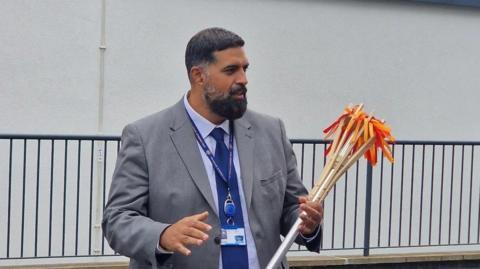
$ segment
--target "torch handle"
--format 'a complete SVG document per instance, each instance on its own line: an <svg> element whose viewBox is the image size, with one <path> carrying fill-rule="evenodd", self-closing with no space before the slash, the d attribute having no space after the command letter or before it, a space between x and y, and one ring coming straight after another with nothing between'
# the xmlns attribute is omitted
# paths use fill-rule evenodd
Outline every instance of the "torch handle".
<svg viewBox="0 0 480 269"><path fill-rule="evenodd" d="M277 250L266 267L266 269L276 269L288 251L290 247L294 242L299 233L298 229L302 221L299 217L290 229L290 230Z"/></svg>
<svg viewBox="0 0 480 269"><path fill-rule="evenodd" d="M330 158L326 166L322 172L321 177L311 191L310 196L310 201L322 202L336 182L374 143L376 137L371 137L352 155L348 155L353 146L350 137L343 147L336 152L333 158ZM265 269L276 269L288 251L290 247L299 233L298 229L303 220L298 218L273 256ZM338 153L342 151L341 155Z"/></svg>

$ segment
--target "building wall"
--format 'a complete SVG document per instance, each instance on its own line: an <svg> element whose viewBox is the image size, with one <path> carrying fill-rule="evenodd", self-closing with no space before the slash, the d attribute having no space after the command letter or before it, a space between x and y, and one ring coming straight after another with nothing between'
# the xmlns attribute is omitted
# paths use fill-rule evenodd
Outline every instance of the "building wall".
<svg viewBox="0 0 480 269"><path fill-rule="evenodd" d="M480 96L480 56L478 49L480 42L480 9L400 1L277 0L245 1L221 0L191 1L137 1L105 0L105 53L102 59L102 1L86 0L66 1L1 0L0 16L0 133L109 134L119 135L125 124L177 102L189 87L183 60L185 46L191 36L201 29L211 26L221 26L236 32L246 40L245 48L251 64L249 71L249 105L252 109L280 117L285 121L289 138L322 138L322 129L340 114L344 106L353 103L364 103L368 111L388 120L396 137L400 139L449 140L480 140L480 126L475 108ZM60 162L55 171L55 186L59 194L67 183L68 206L75 205L75 164L69 164L70 170L65 175ZM13 203L20 204L22 191L22 141L14 143ZM7 169L8 153L0 156L0 211L6 212ZM42 198L49 193L49 159L41 159L40 191ZM37 179L34 168L26 170L26 188L32 193ZM78 178L82 178L81 200L88 199L89 175L83 172ZM62 218L63 197L54 196L56 217ZM27 146L32 157L27 158L28 166L34 167L36 146L33 142ZM15 210L12 234L19 235L20 213ZM27 199L26 211L31 217L35 210L34 199ZM106 165L106 177L110 183L113 162ZM12 241L12 253L17 255L20 241ZM104 89L103 106L99 100L101 84ZM7 152L9 144L4 140L0 152ZM75 156L76 144L68 148L70 156ZM56 156L62 156L64 148L58 144ZM112 147L108 157L113 160L116 149ZM4 230L6 219L0 219L0 227ZM89 158L85 156L81 164L89 164ZM56 222L54 229L60 229L62 222ZM56 245L52 248L57 254L61 246ZM48 143L41 148L48 154ZM49 223L44 215L40 223ZM39 239L45 241L46 234L42 234ZM31 253L33 248L29 245L26 252ZM68 224L67 231L76 227ZM88 232L85 225L81 235ZM42 203L41 210L49 210ZM70 244L67 253L73 253ZM95 195L104 189L99 187ZM3 245L0 252L6 253Z"/></svg>
<svg viewBox="0 0 480 269"><path fill-rule="evenodd" d="M406 1L228 1L211 0L203 1L106 1L104 105L103 125L98 129L99 107L101 17L101 0L64 1L51 0L39 1L3 0L0 14L0 102L3 112L0 118L0 133L32 133L119 134L125 124L166 107L177 101L189 87L183 60L185 46L191 36L199 30L211 26L221 26L235 31L246 40L246 51L251 63L249 74L249 106L256 110L281 117L285 122L289 136L296 138L321 138L323 129L350 103L364 103L367 111L386 119L399 139L474 140L480 139L480 126L475 112L476 102L480 96L480 55L477 48L480 43L480 9L428 4Z"/></svg>

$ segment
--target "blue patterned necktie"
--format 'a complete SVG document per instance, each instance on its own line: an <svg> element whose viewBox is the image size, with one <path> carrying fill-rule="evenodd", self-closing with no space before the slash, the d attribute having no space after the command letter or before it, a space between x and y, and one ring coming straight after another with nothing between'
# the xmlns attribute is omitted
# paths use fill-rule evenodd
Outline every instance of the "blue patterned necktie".
<svg viewBox="0 0 480 269"><path fill-rule="evenodd" d="M221 246L222 263L224 269L248 269L248 255L246 245L244 246ZM209 134L216 140L216 148L214 158L216 163L226 178L228 177L228 172L229 152L227 147L224 142L224 137L225 131L221 128L216 128ZM231 177L229 180L230 188L230 192L236 208L234 218L234 223L236 227L244 228L244 224L242 210L239 193L239 188L235 171L235 167L232 167L231 172ZM218 173L219 172L215 171L217 189L220 223L222 227L228 227L226 216L224 212L224 202L227 196L228 191L227 188L227 184Z"/></svg>

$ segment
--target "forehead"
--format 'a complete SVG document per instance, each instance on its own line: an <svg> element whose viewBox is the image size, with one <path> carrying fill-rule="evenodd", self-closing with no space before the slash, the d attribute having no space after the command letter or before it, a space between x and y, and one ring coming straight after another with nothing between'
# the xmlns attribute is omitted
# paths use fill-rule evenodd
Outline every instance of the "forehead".
<svg viewBox="0 0 480 269"><path fill-rule="evenodd" d="M248 60L244 51L243 47L237 47L235 48L229 48L221 51L217 51L213 53L214 56L216 61L212 64L221 66L232 65L238 65L242 66L248 64Z"/></svg>

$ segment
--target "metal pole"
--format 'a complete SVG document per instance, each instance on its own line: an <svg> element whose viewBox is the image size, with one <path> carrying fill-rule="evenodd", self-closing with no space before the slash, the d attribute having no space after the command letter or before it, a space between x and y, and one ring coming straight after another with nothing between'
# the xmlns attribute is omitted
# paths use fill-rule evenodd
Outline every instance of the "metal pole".
<svg viewBox="0 0 480 269"><path fill-rule="evenodd" d="M292 226L286 236L284 240L271 259L266 268L267 269L274 269L279 265L281 261L288 251L290 247L299 233L298 229L302 221L299 217L296 221ZM328 174L319 189L315 192L311 201L317 201L321 202L324 198L321 197L327 187L325 184L327 182L334 176L337 171L334 169L328 172Z"/></svg>
<svg viewBox="0 0 480 269"><path fill-rule="evenodd" d="M280 263L285 256L289 249L292 244L299 233L298 228L302 221L299 217L291 228L289 232L286 236L284 240L271 259L266 268L267 269L272 269L277 268Z"/></svg>
<svg viewBox="0 0 480 269"><path fill-rule="evenodd" d="M365 217L364 242L363 255L365 256L369 256L370 236L370 230L371 208L371 203L372 181L372 165L369 163L367 163L367 167L366 188Z"/></svg>

